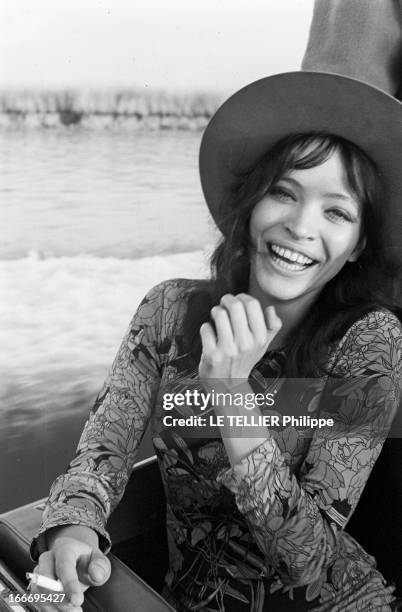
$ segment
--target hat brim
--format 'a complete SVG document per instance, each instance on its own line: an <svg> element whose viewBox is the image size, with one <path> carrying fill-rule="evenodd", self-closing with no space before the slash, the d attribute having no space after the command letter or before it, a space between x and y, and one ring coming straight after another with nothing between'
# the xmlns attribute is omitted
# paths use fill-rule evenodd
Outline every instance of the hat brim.
<svg viewBox="0 0 402 612"><path fill-rule="evenodd" d="M385 200L392 222L387 229L394 248L400 243L402 230L402 173L401 162L402 140L402 104L396 99L382 91L363 82L347 77L328 73L308 72L292 72L267 77L252 83L231 96L218 110L209 123L202 138L199 161L201 183L207 204L218 227L222 230L223 203L238 181L238 177L252 168L266 152L280 140L291 134L322 132L339 136L359 146L378 166L383 184Z"/></svg>

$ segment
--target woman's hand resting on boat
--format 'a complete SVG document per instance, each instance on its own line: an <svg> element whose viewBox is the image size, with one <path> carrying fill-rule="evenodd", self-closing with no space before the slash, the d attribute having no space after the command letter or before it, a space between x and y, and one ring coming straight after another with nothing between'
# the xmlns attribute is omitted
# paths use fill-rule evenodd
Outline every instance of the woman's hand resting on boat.
<svg viewBox="0 0 402 612"><path fill-rule="evenodd" d="M252 296L245 294L232 295L228 293L221 298L219 306L214 306L211 311L211 316L214 326L210 323L204 323L200 329L202 345L202 354L199 367L199 373L201 380L216 379L226 380L247 379L256 363L260 360L281 328L281 322L273 306L269 306L263 311L260 302Z"/></svg>
<svg viewBox="0 0 402 612"><path fill-rule="evenodd" d="M84 592L91 586L99 586L103 584L109 579L111 571L110 561L100 550L98 546L98 537L95 531L87 527L71 525L52 529L47 533L48 551L41 554L34 572L56 580L61 580L66 597L62 604L52 604L52 610L57 609L70 612L81 612L84 599ZM36 592L43 592L36 586L31 589ZM40 609L46 612L46 606Z"/></svg>

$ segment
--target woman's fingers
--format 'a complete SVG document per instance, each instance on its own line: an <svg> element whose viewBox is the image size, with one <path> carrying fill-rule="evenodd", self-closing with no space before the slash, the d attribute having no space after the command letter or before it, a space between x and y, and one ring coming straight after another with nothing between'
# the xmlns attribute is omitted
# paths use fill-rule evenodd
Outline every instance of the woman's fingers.
<svg viewBox="0 0 402 612"><path fill-rule="evenodd" d="M57 580L57 577L55 567L55 558L53 552L49 551L42 553L39 559L38 565L34 568L33 573L55 580ZM66 591L63 592L66 592L66 597L64 601L59 603L53 603L48 605L44 603L36 604L38 608L42 612L52 612L56 609L65 612L82 612L82 606L73 604L70 602ZM53 591L41 588L34 584L31 584L30 590L34 593L45 593L45 595L51 594Z"/></svg>
<svg viewBox="0 0 402 612"><path fill-rule="evenodd" d="M111 565L109 560L100 550L93 549L91 554L80 558L77 568L80 581L95 586L99 586L105 583L109 579L111 571Z"/></svg>
<svg viewBox="0 0 402 612"><path fill-rule="evenodd" d="M217 348L217 340L215 332L212 325L209 323L205 323L200 327L200 332L202 347L202 353L199 368L200 376L205 379L214 377L213 367L220 358L220 353Z"/></svg>
<svg viewBox="0 0 402 612"><path fill-rule="evenodd" d="M203 355L211 355L217 350L217 346L216 341L217 341L215 331L210 323L205 323L201 325L200 332L201 339L203 351Z"/></svg>
<svg viewBox="0 0 402 612"><path fill-rule="evenodd" d="M280 330L282 326L282 322L276 312L275 308L272 306L268 306L265 310L266 319L268 328L270 332L276 334Z"/></svg>
<svg viewBox="0 0 402 612"><path fill-rule="evenodd" d="M226 294L221 298L220 305L212 308L211 315L215 325L216 335L213 331L213 327L209 325L207 338L209 351L218 349L223 351L227 354L233 356L238 352L246 352L253 349L254 345L261 347L269 344L281 328L282 323L273 306L269 306L263 311L260 302L253 297L243 293L236 295Z"/></svg>
<svg viewBox="0 0 402 612"><path fill-rule="evenodd" d="M78 558L79 556L73 547L60 547L55 556L55 573L62 583L66 594L73 606L81 606L84 600L84 589L78 578L77 569Z"/></svg>
<svg viewBox="0 0 402 612"><path fill-rule="evenodd" d="M93 585L100 585L105 583L109 579L111 572L111 565L109 559L100 551L93 551L91 556L88 573Z"/></svg>
<svg viewBox="0 0 402 612"><path fill-rule="evenodd" d="M211 313L215 329L211 323L204 323L201 327L200 332L202 344L202 353L199 370L200 378L247 378L255 365L262 357L281 327L281 321L272 306L263 311L260 302L253 297L246 294L239 294L235 296L227 293L221 298L220 305L212 308Z"/></svg>
<svg viewBox="0 0 402 612"><path fill-rule="evenodd" d="M225 294L220 301L221 307L225 308L232 332L232 341L240 351L245 351L250 349L252 341L252 334L248 322L247 312L243 303L238 297L230 294Z"/></svg>
<svg viewBox="0 0 402 612"><path fill-rule="evenodd" d="M247 318L248 326L252 334L258 343L258 344L263 345L268 341L267 331L268 333L267 326L263 311L259 301L255 298L247 294L242 293L237 295L236 297L243 305Z"/></svg>
<svg viewBox="0 0 402 612"><path fill-rule="evenodd" d="M232 327L227 311L221 306L214 306L211 310L211 316L215 324L217 341L217 348L229 356L235 354L236 348Z"/></svg>
<svg viewBox="0 0 402 612"><path fill-rule="evenodd" d="M66 536L55 539L50 550L41 554L38 565L35 569L36 573L61 582L65 598L62 603L56 605L51 609L56 609L71 612L82 612L82 607L84 600L84 594L89 586L98 586L105 583L109 579L111 571L110 561L97 547L74 538ZM34 592L42 592L44 591L36 586ZM46 612L47 608L42 606L41 611ZM45 592L52 592L45 589Z"/></svg>
<svg viewBox="0 0 402 612"><path fill-rule="evenodd" d="M230 294L225 295L221 300L221 305L226 309L231 326L235 345L241 352L249 350L253 348L253 346L262 347L269 344L280 329L282 324L273 306L270 306L265 309L265 315L260 303L257 299L245 293L241 293L234 296Z"/></svg>
<svg viewBox="0 0 402 612"><path fill-rule="evenodd" d="M38 565L35 568L34 572L48 577L54 579L56 579L54 563L54 555L50 551L46 551L40 556Z"/></svg>

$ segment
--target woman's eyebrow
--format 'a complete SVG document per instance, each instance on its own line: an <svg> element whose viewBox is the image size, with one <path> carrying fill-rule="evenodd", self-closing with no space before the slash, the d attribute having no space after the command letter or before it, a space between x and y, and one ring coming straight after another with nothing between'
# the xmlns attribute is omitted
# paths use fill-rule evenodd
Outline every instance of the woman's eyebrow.
<svg viewBox="0 0 402 612"><path fill-rule="evenodd" d="M339 200L342 202L348 203L352 205L358 212L360 209L360 203L352 196L344 193L334 192L328 192L330 193L325 193L324 192L323 197L331 198L332 199Z"/></svg>
<svg viewBox="0 0 402 612"><path fill-rule="evenodd" d="M286 181L292 183L296 186L298 187L302 187L301 183L300 183L295 179L291 177L285 176L283 176L279 178L277 182Z"/></svg>
<svg viewBox="0 0 402 612"><path fill-rule="evenodd" d="M354 197L346 193L340 192L326 192L321 195L329 198L336 199L354 204L358 209L359 204ZM302 188L303 186L301 183L292 177L286 176L282 176L278 182L285 181L290 183L299 188Z"/></svg>
<svg viewBox="0 0 402 612"><path fill-rule="evenodd" d="M355 202L354 198L351 196L343 193L337 192L331 192L327 193L324 193L323 196L328 197L330 197L336 199L345 200Z"/></svg>

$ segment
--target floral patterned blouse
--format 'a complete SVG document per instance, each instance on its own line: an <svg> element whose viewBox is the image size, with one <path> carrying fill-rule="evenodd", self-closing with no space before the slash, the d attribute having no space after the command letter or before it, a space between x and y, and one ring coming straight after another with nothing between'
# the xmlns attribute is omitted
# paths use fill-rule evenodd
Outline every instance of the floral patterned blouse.
<svg viewBox="0 0 402 612"><path fill-rule="evenodd" d="M280 610L351 611L390 610L393 589L376 569L375 560L343 529L355 508L382 445L398 404L402 374L402 337L400 321L387 310L375 310L355 322L330 352L327 365L337 382L331 385L322 377L300 399L306 414L332 416L337 424L331 431L289 426L267 430L267 440L231 468L221 437L188 437L163 424L162 392L188 385L187 356L184 352L181 326L186 310L186 297L197 285L197 281L178 279L162 283L150 291L138 308L120 347L109 376L92 409L68 472L55 480L44 513L42 527L31 548L35 558L44 550L44 531L61 524L83 524L98 531L102 548L107 551L111 543L104 524L121 497L132 469L140 441L149 420L167 499L167 530L170 562L164 595L178 611L202 610L223 612ZM250 379L262 386L267 378L280 380L284 354L269 351L253 370ZM191 380L197 386L196 371ZM281 411L280 401L274 410Z"/></svg>

